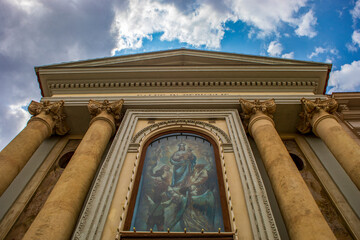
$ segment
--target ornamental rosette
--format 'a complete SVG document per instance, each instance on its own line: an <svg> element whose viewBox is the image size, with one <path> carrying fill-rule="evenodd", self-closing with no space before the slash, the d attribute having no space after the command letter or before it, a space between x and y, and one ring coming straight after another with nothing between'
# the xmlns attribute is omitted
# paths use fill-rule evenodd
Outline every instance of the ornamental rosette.
<svg viewBox="0 0 360 240"><path fill-rule="evenodd" d="M36 118L40 113L43 113L52 117L52 119L55 123L54 131L59 135L63 135L67 133L69 129L65 122L66 115L63 111L64 107L64 100L63 102L62 100L57 102L51 103L48 101L40 102L32 101L28 107L28 110L31 115Z"/></svg>
<svg viewBox="0 0 360 240"><path fill-rule="evenodd" d="M337 109L338 108L338 104L335 99L331 98L323 100L317 97L315 101L313 101L303 98L301 99L302 107L302 111L299 115L301 120L300 121L297 127L298 131L299 131L304 134L310 132L312 128L311 123L312 117L313 119L314 114L318 113L322 110L330 114L333 114Z"/></svg>

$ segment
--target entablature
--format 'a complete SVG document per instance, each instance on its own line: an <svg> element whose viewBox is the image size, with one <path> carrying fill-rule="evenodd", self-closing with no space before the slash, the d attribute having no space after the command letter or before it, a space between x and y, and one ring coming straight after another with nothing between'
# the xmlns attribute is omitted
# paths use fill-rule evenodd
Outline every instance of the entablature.
<svg viewBox="0 0 360 240"><path fill-rule="evenodd" d="M283 133L292 133L296 132L296 127L299 120L298 116L301 110L301 98L305 97L313 102L316 98L327 99L325 95L306 95L302 94L286 95L246 95L232 94L226 95L221 93L213 94L198 94L194 93L193 95L184 94L144 95L130 95L132 96L117 94L119 95L92 96L94 95L77 96L44 97L41 101L55 101L64 100L64 110L67 115L66 121L70 128L72 134L83 134L86 130L90 121L90 117L88 113L87 106L89 99L100 101L108 100L112 102L120 99L124 99L124 103L123 110L148 109L149 111L159 109L172 112L176 116L178 111L187 111L190 113L195 109L201 109L205 111L217 109L240 109L239 99L241 98L253 101L256 99L263 101L273 97L277 106L277 110L274 116L274 120L278 132Z"/></svg>

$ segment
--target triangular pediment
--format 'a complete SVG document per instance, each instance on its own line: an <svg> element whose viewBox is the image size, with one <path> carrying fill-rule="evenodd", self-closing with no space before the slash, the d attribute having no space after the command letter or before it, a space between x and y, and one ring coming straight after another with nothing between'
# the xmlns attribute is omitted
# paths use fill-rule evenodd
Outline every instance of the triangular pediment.
<svg viewBox="0 0 360 240"><path fill-rule="evenodd" d="M108 93L121 92L132 92L181 91L186 92L190 87L196 89L204 91L219 91L219 88L223 87L222 91L234 90L244 91L257 89L263 91L269 88L276 91L282 86L288 90L293 87L295 91L301 91L322 92L331 69L331 64L276 58L219 52L187 49L177 49L164 51L127 55L42 66L35 68L44 96L59 94L94 92L102 91L104 87Z"/></svg>
<svg viewBox="0 0 360 240"><path fill-rule="evenodd" d="M185 49L178 49L176 50L172 50L130 55L118 56L106 58L81 61L43 66L37 68L77 68L100 67L116 67L167 66L216 66L254 66L265 65L269 66L274 65L285 65L310 66L325 65L321 63L301 61L286 59L238 54L219 52L197 50Z"/></svg>

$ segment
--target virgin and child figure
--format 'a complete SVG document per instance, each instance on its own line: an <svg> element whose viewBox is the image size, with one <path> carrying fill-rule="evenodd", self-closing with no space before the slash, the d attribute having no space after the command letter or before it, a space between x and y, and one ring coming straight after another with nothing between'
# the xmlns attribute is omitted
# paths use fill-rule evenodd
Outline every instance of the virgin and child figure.
<svg viewBox="0 0 360 240"><path fill-rule="evenodd" d="M148 229L152 228L161 231L166 230L163 228L169 228L173 231L183 231L184 227L190 231L199 231L203 229L206 231L215 231L214 224L216 203L213 191L213 187L208 183L209 179L209 172L207 169L208 164L197 164L197 158L190 147L186 148L186 143L180 143L176 152L169 159L171 165L163 165L155 174L151 173L152 179L155 180L157 190L155 196L150 197L147 195L148 201L151 205L146 223ZM170 167L172 165L172 170L171 182L169 185L170 179Z"/></svg>

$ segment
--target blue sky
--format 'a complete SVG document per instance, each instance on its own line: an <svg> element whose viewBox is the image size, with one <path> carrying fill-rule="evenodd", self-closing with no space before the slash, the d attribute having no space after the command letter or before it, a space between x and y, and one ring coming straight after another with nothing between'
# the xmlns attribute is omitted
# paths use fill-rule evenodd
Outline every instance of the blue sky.
<svg viewBox="0 0 360 240"><path fill-rule="evenodd" d="M332 63L333 69L330 75L328 92L349 92L360 91L360 0L320 0L316 1L306 0L181 0L118 0L75 0L54 1L42 0L0 0L0 110L2 114L0 118L0 150L26 125L29 115L25 109L31 100L39 101L41 96L33 67L62 62L178 48L184 47L189 48L265 56Z"/></svg>

